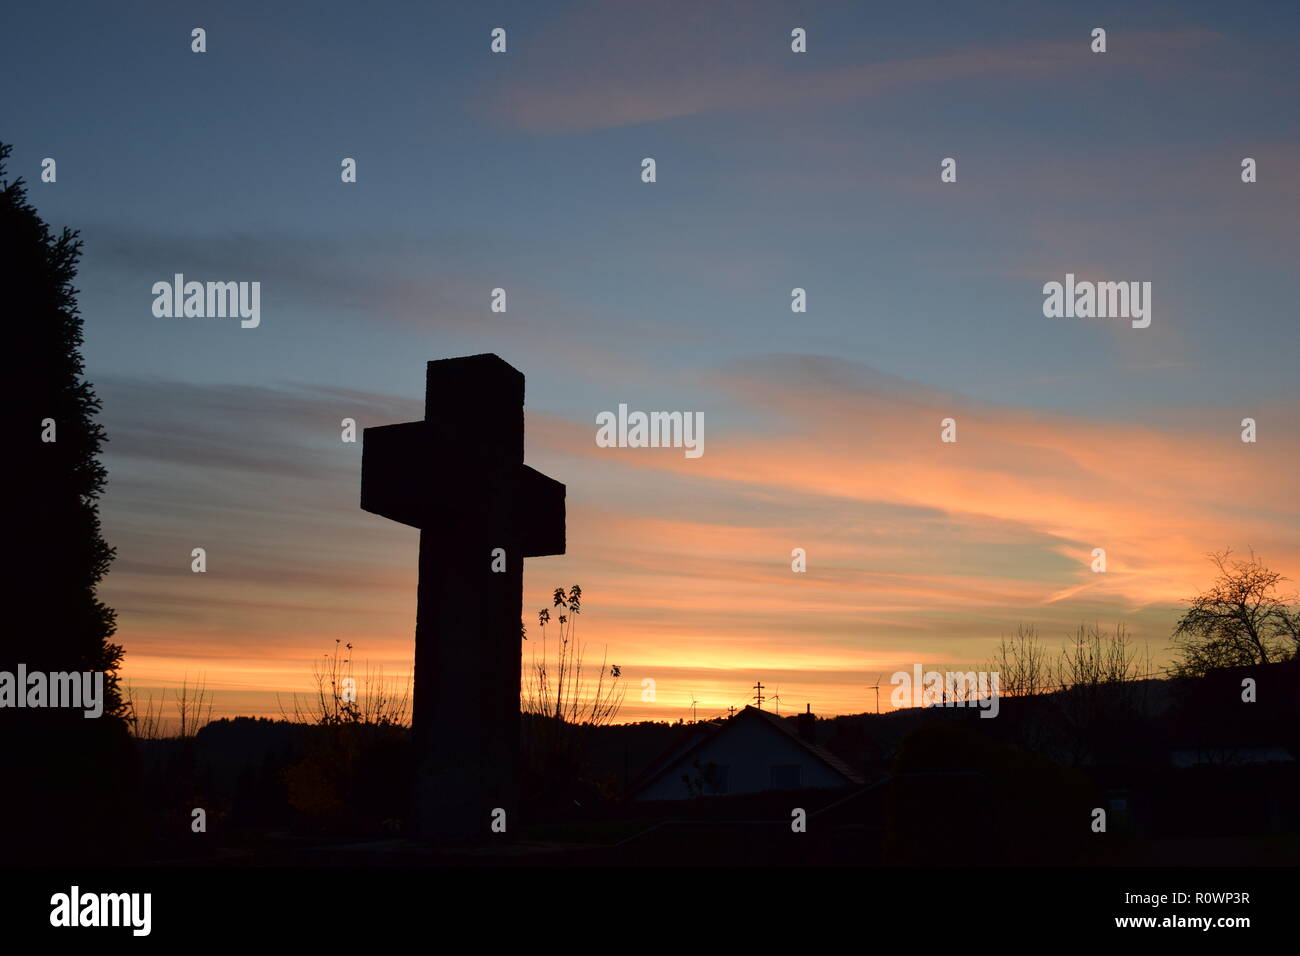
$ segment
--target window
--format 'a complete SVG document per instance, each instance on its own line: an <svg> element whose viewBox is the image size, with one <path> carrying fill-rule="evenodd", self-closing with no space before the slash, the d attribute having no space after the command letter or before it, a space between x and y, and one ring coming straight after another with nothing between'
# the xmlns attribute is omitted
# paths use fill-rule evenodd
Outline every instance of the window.
<svg viewBox="0 0 1300 956"><path fill-rule="evenodd" d="M796 789L802 787L802 765L773 765L770 769L770 781L772 789Z"/></svg>

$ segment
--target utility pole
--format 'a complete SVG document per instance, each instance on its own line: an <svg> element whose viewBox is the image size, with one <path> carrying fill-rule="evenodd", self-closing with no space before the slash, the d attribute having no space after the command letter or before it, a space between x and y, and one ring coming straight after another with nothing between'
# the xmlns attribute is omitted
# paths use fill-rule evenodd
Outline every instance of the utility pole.
<svg viewBox="0 0 1300 956"><path fill-rule="evenodd" d="M756 694L754 698L756 700L758 709L762 710L762 703L764 698L761 692L763 688L761 681L755 683Z"/></svg>

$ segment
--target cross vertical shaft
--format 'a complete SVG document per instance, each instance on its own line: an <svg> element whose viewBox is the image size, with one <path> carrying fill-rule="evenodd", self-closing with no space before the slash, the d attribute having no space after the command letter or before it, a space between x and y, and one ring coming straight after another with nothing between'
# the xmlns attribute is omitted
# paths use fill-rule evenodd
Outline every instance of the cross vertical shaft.
<svg viewBox="0 0 1300 956"><path fill-rule="evenodd" d="M361 507L420 529L414 692L412 715L416 770L415 821L417 834L426 838L463 839L489 835L495 811L504 810L507 830L515 815L519 750L520 638L523 557L564 553L565 487L522 464L524 377L494 354L428 362L425 420L364 429Z"/></svg>

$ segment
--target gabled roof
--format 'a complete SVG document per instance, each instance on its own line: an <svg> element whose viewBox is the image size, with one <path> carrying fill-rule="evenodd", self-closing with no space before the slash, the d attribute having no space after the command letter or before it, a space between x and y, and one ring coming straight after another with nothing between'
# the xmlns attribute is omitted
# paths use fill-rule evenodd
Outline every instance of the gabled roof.
<svg viewBox="0 0 1300 956"><path fill-rule="evenodd" d="M845 778L849 782L856 785L862 785L865 781L845 762L825 748L807 741L795 730L791 728L788 722L773 714L748 705L736 716L741 716L747 711L751 711L785 734Z"/></svg>
<svg viewBox="0 0 1300 956"><path fill-rule="evenodd" d="M757 721L764 726L787 737L843 778L847 784L861 785L865 782L850 766L828 750L804 739L785 721L773 714L747 704L741 711L721 722L708 722L694 725L693 732L684 739L677 740L635 780L628 787L624 795L630 798L665 775L676 765L708 742L724 734L739 721Z"/></svg>

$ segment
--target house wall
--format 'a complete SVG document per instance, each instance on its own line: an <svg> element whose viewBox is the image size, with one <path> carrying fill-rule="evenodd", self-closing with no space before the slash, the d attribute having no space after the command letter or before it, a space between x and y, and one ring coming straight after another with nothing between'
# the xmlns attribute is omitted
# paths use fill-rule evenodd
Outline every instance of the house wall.
<svg viewBox="0 0 1300 956"><path fill-rule="evenodd" d="M697 761L702 768L711 762L729 767L727 794L750 793L771 789L771 769L773 765L797 765L801 767L801 788L842 787L847 783L840 775L787 736L755 720L737 722L676 763L664 774L637 795L636 800L666 800L685 799L690 795L682 779L683 773L698 779L702 772L693 765Z"/></svg>

